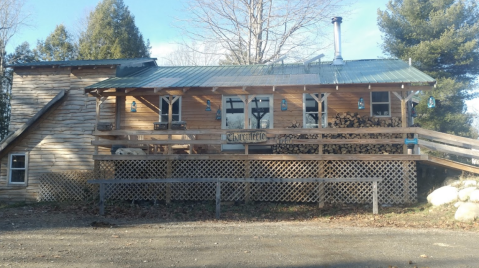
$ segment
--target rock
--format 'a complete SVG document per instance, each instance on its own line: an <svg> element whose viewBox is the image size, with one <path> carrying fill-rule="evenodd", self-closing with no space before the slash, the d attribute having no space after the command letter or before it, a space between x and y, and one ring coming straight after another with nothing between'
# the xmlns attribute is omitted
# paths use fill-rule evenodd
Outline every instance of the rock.
<svg viewBox="0 0 479 268"><path fill-rule="evenodd" d="M459 221L466 222L471 222L475 220L477 218L479 218L479 204L475 203L471 203L469 202L461 205L457 210L455 214L455 219Z"/></svg>
<svg viewBox="0 0 479 268"><path fill-rule="evenodd" d="M460 180L447 180L445 184L453 187L460 187L462 183Z"/></svg>
<svg viewBox="0 0 479 268"><path fill-rule="evenodd" d="M465 180L464 182L463 180L463 184L465 187L472 186L476 186L477 184L477 182L473 180Z"/></svg>
<svg viewBox="0 0 479 268"><path fill-rule="evenodd" d="M434 206L439 206L445 204L451 203L455 201L457 201L458 195L458 190L456 187L448 186L444 186L442 187L437 189L427 196L428 203L432 204Z"/></svg>
<svg viewBox="0 0 479 268"><path fill-rule="evenodd" d="M456 202L454 205L454 207L458 208L460 205L464 204L464 202L458 201L460 202Z"/></svg>
<svg viewBox="0 0 479 268"><path fill-rule="evenodd" d="M471 202L479 202L479 189L474 190L473 192L471 192L469 197Z"/></svg>
<svg viewBox="0 0 479 268"><path fill-rule="evenodd" d="M472 193L475 189L476 191L476 187L468 187L458 191L458 196L461 201L467 201L469 199L470 193Z"/></svg>

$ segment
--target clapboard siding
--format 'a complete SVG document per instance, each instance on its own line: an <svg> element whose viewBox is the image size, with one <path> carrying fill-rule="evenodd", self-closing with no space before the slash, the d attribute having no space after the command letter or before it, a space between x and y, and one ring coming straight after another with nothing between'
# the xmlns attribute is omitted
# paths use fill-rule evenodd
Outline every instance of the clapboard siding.
<svg viewBox="0 0 479 268"><path fill-rule="evenodd" d="M63 89L69 90L67 98L57 109L47 116L37 128L31 131L10 152L27 152L29 157L28 168L28 186L26 187L8 185L7 176L7 155L1 159L0 184L0 200L13 202L18 201L36 201L39 181L39 177L44 173L71 170L86 170L93 169L93 160L94 148L90 142L95 138L91 135L94 130L96 117L95 104L97 99L85 95L83 91L84 87L106 79L115 75L116 69L105 68L73 70L66 68L55 69L41 68L39 69L21 69L15 70L12 90L12 114L10 131L14 131L20 127ZM102 108L101 120L114 122L115 114L114 110L115 104L115 98L110 97L103 103ZM101 149L104 154L109 150Z"/></svg>

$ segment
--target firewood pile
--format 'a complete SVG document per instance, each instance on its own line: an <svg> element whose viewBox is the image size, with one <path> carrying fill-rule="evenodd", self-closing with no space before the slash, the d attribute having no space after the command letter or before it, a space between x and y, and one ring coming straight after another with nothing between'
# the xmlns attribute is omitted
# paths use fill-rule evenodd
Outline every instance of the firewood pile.
<svg viewBox="0 0 479 268"><path fill-rule="evenodd" d="M332 121L328 123L328 128L348 128L401 127L401 119L396 117L384 118L384 119L366 116L360 116L359 114L347 112L348 113L338 113ZM401 144L325 144L323 147L323 154L402 154L403 148ZM279 144L272 147L274 154L318 154L319 145L305 144L282 144L281 141L287 141L293 139L318 139L318 134L286 134L282 135L278 135ZM366 133L362 134L324 134L322 139L401 139L403 134L381 134ZM300 123L294 122L289 128L301 128Z"/></svg>

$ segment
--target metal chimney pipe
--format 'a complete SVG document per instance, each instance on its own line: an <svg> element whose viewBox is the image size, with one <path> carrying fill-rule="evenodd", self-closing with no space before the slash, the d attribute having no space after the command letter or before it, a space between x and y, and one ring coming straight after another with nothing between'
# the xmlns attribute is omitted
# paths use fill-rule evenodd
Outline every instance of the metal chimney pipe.
<svg viewBox="0 0 479 268"><path fill-rule="evenodd" d="M344 64L343 59L341 55L341 29L342 17L333 17L332 19L332 23L334 26L334 43L335 53L332 65L342 65Z"/></svg>

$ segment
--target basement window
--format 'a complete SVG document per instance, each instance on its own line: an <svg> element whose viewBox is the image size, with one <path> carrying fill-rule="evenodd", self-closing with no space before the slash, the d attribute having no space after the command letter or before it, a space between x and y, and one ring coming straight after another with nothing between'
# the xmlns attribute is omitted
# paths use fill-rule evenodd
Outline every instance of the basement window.
<svg viewBox="0 0 479 268"><path fill-rule="evenodd" d="M169 105L167 101L163 98L160 95L160 122L168 122ZM181 120L181 96L173 103L172 108L172 122L182 121ZM173 96L173 100L175 97L177 96Z"/></svg>
<svg viewBox="0 0 479 268"><path fill-rule="evenodd" d="M303 124L304 128L318 128L318 102L309 94L303 94ZM322 108L321 112L322 118L322 128L327 128L327 100L322 101ZM322 98L325 94L321 94L321 98L317 92L315 95L318 99Z"/></svg>
<svg viewBox="0 0 479 268"><path fill-rule="evenodd" d="M27 157L25 153L13 153L9 155L9 175L8 173L9 180L9 184L22 184L20 185L26 184L27 166Z"/></svg>
<svg viewBox="0 0 479 268"><path fill-rule="evenodd" d="M371 92L371 116L378 117L390 117L391 115L391 111L390 106L391 108L390 96L389 92Z"/></svg>

